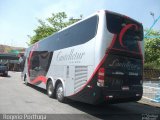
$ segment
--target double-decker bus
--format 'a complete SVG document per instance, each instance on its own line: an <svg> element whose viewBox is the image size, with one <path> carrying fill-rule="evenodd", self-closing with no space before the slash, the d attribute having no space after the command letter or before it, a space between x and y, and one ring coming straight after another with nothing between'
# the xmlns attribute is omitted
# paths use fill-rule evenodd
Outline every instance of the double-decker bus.
<svg viewBox="0 0 160 120"><path fill-rule="evenodd" d="M143 92L142 84L143 76L143 57L144 53L143 40L143 29L142 24L124 15L105 10L101 10L90 16L70 26L65 28L58 32L36 43L30 47L25 51L24 69L22 73L22 78L25 83L29 83L45 89L46 89L49 97L56 97L60 102L64 102L66 98L91 104L98 104L104 102L108 103L112 102L117 103L122 102L137 101L141 99Z"/></svg>

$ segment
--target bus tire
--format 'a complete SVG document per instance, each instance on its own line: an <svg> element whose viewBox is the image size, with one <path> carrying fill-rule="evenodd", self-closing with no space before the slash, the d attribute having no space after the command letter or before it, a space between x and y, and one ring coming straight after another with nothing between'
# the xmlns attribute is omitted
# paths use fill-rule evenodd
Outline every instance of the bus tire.
<svg viewBox="0 0 160 120"><path fill-rule="evenodd" d="M53 84L51 80L47 83L47 94L50 98L54 98L55 96Z"/></svg>
<svg viewBox="0 0 160 120"><path fill-rule="evenodd" d="M8 76L8 73L4 73L3 76L6 77Z"/></svg>
<svg viewBox="0 0 160 120"><path fill-rule="evenodd" d="M64 89L62 83L59 83L56 88L56 97L58 101L64 103L65 101L64 93Z"/></svg>

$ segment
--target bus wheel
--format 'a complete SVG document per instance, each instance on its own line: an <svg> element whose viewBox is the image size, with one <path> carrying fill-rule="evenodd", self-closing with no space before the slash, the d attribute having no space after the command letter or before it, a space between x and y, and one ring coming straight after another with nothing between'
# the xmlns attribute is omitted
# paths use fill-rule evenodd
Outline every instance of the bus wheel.
<svg viewBox="0 0 160 120"><path fill-rule="evenodd" d="M52 81L49 81L47 85L47 95L51 98L53 98L55 96L54 93L54 89Z"/></svg>
<svg viewBox="0 0 160 120"><path fill-rule="evenodd" d="M24 80L25 85L28 85L27 79L25 75Z"/></svg>
<svg viewBox="0 0 160 120"><path fill-rule="evenodd" d="M56 88L56 97L58 101L63 103L64 101L65 103L64 91L62 83L59 83Z"/></svg>
<svg viewBox="0 0 160 120"><path fill-rule="evenodd" d="M8 75L8 73L4 73L3 76L7 77Z"/></svg>

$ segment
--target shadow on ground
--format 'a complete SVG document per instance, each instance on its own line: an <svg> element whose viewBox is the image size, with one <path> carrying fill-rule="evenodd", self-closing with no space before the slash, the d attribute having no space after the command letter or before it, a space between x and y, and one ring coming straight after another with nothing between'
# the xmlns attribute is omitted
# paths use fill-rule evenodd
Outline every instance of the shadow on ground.
<svg viewBox="0 0 160 120"><path fill-rule="evenodd" d="M148 115L155 116L153 115L157 116L158 114L158 118L154 119L155 120L160 120L160 108L152 107L154 106L145 105L140 103L134 102L127 103L111 104L104 104L106 103L99 105L92 105L84 103L74 101L70 100L65 104L67 104L83 112L88 114L96 119L100 119L115 120L143 120L144 117L148 117ZM47 95L46 90L43 89L29 84L28 86L46 95ZM74 119L80 115L72 115L75 117L73 117ZM83 119L85 118L84 116Z"/></svg>

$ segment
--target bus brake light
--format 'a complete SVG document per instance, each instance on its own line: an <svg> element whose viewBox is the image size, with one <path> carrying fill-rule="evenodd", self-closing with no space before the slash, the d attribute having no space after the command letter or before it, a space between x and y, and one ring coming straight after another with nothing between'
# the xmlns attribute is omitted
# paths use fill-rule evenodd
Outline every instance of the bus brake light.
<svg viewBox="0 0 160 120"><path fill-rule="evenodd" d="M102 87L104 86L104 75L105 69L104 68L100 68L98 71L98 77L97 86Z"/></svg>

